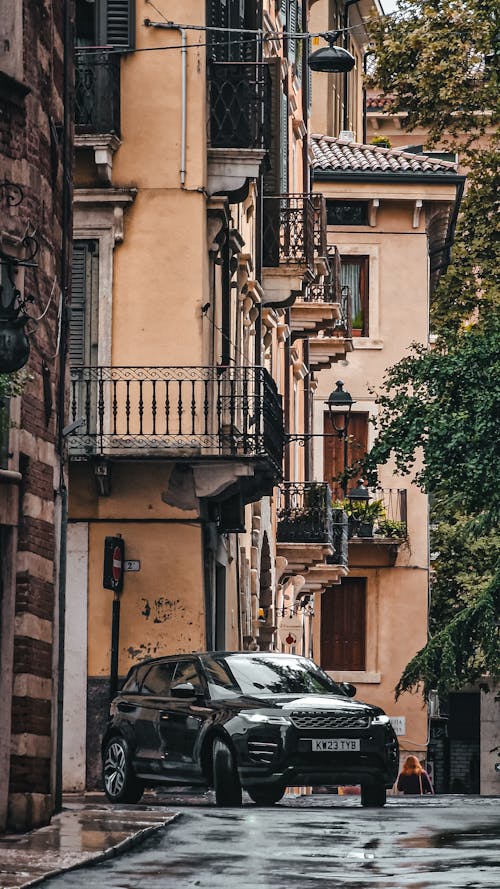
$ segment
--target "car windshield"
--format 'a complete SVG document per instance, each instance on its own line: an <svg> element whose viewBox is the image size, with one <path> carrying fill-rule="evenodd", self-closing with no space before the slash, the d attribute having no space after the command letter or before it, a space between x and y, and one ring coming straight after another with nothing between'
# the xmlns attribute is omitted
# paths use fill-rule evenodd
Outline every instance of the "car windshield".
<svg viewBox="0 0 500 889"><path fill-rule="evenodd" d="M335 694L345 696L345 692L322 670L308 659L295 656L265 657L233 654L228 656L211 656L204 659L204 665L210 692L212 698L221 698L243 694L261 697L269 695L304 694Z"/></svg>

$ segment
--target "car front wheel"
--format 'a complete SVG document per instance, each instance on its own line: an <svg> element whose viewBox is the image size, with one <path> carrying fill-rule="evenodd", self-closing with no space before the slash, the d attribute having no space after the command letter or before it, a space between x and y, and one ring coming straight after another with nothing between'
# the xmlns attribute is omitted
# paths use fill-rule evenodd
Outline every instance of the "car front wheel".
<svg viewBox="0 0 500 889"><path fill-rule="evenodd" d="M242 791L232 751L226 743L221 739L215 739L213 746L213 775L216 804L220 806L230 806L234 807L241 806L242 802Z"/></svg>
<svg viewBox="0 0 500 889"><path fill-rule="evenodd" d="M278 785L279 786L263 786L247 787L246 790L253 801L260 806L269 806L273 805L281 800L286 789L282 786Z"/></svg>
<svg viewBox="0 0 500 889"><path fill-rule="evenodd" d="M111 802L122 803L137 803L144 793L144 783L135 775L130 762L130 754L127 743L123 738L115 737L108 742L105 748L103 759L103 783L106 796Z"/></svg>
<svg viewBox="0 0 500 889"><path fill-rule="evenodd" d="M386 803L386 789L384 784L375 784L371 785L361 785L361 804L365 807L383 807Z"/></svg>

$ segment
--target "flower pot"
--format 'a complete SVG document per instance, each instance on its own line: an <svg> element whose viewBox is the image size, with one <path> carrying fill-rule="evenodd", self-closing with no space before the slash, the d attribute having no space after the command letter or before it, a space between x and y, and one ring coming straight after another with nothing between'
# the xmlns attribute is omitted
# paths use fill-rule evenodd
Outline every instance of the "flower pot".
<svg viewBox="0 0 500 889"><path fill-rule="evenodd" d="M357 536L365 538L369 538L373 537L373 523L365 522L361 521L358 526L357 532Z"/></svg>

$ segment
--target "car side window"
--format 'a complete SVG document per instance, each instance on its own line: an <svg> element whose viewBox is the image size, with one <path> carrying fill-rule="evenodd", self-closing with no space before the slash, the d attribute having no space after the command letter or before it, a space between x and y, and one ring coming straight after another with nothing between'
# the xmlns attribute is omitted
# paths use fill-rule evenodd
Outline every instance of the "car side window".
<svg viewBox="0 0 500 889"><path fill-rule="evenodd" d="M150 664L144 664L133 668L129 676L124 683L121 690L122 692L130 694L138 694L141 684L146 673L150 669Z"/></svg>
<svg viewBox="0 0 500 889"><path fill-rule="evenodd" d="M142 684L141 690L141 694L146 695L150 695L169 696L171 684L176 664L175 662L166 662L153 665L147 674Z"/></svg>
<svg viewBox="0 0 500 889"><path fill-rule="evenodd" d="M187 661L178 661L173 681L171 687L190 682L198 692L203 693L204 688L197 662L193 660Z"/></svg>

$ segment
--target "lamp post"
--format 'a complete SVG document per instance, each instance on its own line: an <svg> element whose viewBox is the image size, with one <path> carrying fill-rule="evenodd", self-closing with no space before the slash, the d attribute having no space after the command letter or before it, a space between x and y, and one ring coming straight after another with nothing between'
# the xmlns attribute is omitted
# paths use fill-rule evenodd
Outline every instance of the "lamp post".
<svg viewBox="0 0 500 889"><path fill-rule="evenodd" d="M348 431L352 407L355 402L350 393L343 389L344 383L340 380L336 382L336 389L332 391L325 404L328 408L331 424L334 431L340 439L343 439L344 475L344 480L342 486L344 497L347 495L347 480L345 473L348 457ZM338 425L337 420L337 415L343 416L343 425Z"/></svg>

